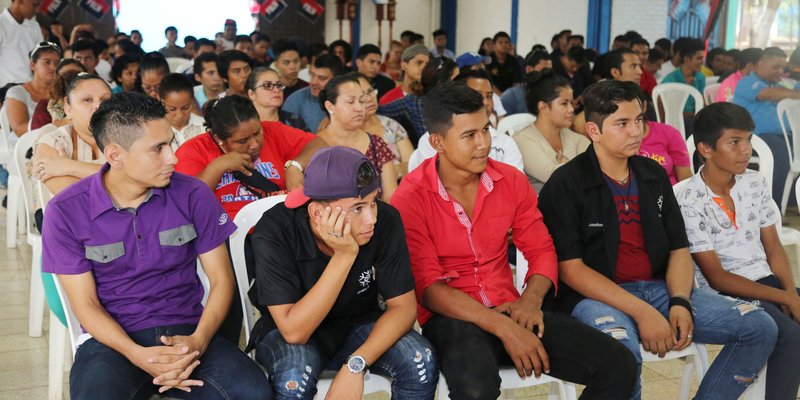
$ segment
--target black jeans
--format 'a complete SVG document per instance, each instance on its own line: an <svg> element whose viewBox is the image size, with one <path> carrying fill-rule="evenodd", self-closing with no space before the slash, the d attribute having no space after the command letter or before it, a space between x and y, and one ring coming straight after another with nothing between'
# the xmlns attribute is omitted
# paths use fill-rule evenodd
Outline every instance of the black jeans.
<svg viewBox="0 0 800 400"><path fill-rule="evenodd" d="M586 386L580 399L629 399L637 378L637 367L633 354L616 340L566 315L544 312L545 333L542 341L550 361L550 376ZM438 315L434 315L423 327L423 334L435 347L441 372L447 381L451 399L497 399L500 394L499 366L514 366L499 338L471 323Z"/></svg>
<svg viewBox="0 0 800 400"><path fill-rule="evenodd" d="M800 376L795 368L795 364L800 358L800 325L789 316L782 312L780 305L765 301L761 301L761 306L773 319L778 327L778 337L773 351L768 361L767 366L766 399L770 400L787 399L796 399L800 382ZM756 282L778 289L783 288L778 279L773 274Z"/></svg>

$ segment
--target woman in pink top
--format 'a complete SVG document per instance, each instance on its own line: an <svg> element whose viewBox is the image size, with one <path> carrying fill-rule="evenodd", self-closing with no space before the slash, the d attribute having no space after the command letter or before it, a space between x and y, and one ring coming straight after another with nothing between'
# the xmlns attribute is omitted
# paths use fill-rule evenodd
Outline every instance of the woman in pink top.
<svg viewBox="0 0 800 400"><path fill-rule="evenodd" d="M682 135L677 129L665 124L649 121L645 121L644 128L644 138L639 151L639 155L650 158L657 162L667 171L670 181L673 185L677 182L691 177L690 160L685 142Z"/></svg>

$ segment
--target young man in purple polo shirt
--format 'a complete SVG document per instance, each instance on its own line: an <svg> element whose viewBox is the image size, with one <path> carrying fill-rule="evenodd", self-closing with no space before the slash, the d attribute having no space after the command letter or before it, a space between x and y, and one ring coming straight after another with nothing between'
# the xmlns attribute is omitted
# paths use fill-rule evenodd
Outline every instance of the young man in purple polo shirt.
<svg viewBox="0 0 800 400"><path fill-rule="evenodd" d="M267 379L261 370L232 343L214 336L227 311L232 297L233 280L224 240L237 229L206 186L198 180L172 172L177 161L170 145L173 137L162 103L141 94L123 93L103 102L93 116L91 127L95 140L108 161L99 172L76 183L52 199L48 206L43 237L43 271L57 274L88 339L78 348L70 375L71 399L124 398L146 398L155 393L166 393L171 397L199 399L271 399L272 395ZM195 270L198 256L211 284L205 308L201 303L204 292Z"/></svg>

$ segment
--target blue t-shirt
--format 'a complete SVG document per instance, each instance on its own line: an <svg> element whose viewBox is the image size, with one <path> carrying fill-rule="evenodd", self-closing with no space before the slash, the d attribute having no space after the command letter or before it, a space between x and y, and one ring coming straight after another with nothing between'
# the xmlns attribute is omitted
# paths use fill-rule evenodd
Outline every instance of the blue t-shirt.
<svg viewBox="0 0 800 400"><path fill-rule="evenodd" d="M732 101L748 110L755 123L755 127L754 134L782 134L782 130L780 124L777 114L777 102L758 100L757 97L762 90L771 87L782 87L781 83L771 83L758 77L755 73L751 73L740 80L736 87Z"/></svg>
<svg viewBox="0 0 800 400"><path fill-rule="evenodd" d="M681 68L678 68L666 76L664 78L661 83L671 83L669 82L688 84L684 78ZM704 91L706 84L706 77L699 71L694 73L694 81L692 85L695 88L702 94ZM695 113L695 105L694 98L690 96L688 99L684 108L684 112Z"/></svg>
<svg viewBox="0 0 800 400"><path fill-rule="evenodd" d="M501 98L501 102L508 115L520 113L527 113L531 112L527 108L525 97L525 86L513 86L502 93Z"/></svg>
<svg viewBox="0 0 800 400"><path fill-rule="evenodd" d="M321 122L326 116L319 103L318 98L311 95L311 89L310 86L296 91L287 98L282 107L282 111L293 114L300 117L311 132L316 133Z"/></svg>

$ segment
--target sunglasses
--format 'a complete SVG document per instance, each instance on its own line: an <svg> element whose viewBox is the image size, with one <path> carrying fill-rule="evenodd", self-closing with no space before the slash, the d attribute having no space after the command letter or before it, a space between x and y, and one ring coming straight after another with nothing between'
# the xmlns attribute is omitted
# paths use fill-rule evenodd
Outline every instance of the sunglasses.
<svg viewBox="0 0 800 400"><path fill-rule="evenodd" d="M55 51L59 54L60 57L61 53L62 55L60 47L56 44L52 42L46 41L44 41L39 43L33 48L29 54L29 57L32 58L39 51L43 49L51 49Z"/></svg>
<svg viewBox="0 0 800 400"><path fill-rule="evenodd" d="M263 83L263 84L255 86L255 88L253 89L263 88L267 90L277 89L283 91L286 87L286 85L279 81L277 82L273 82L267 81Z"/></svg>

